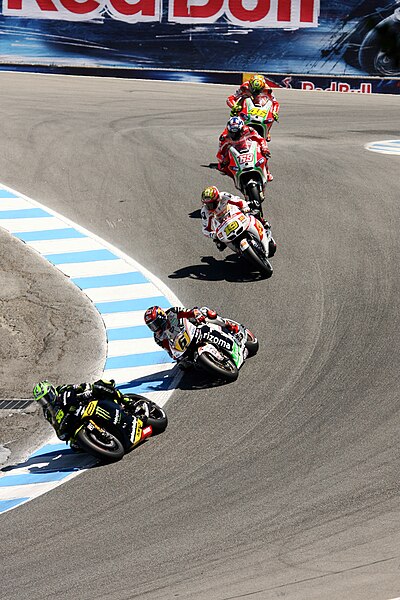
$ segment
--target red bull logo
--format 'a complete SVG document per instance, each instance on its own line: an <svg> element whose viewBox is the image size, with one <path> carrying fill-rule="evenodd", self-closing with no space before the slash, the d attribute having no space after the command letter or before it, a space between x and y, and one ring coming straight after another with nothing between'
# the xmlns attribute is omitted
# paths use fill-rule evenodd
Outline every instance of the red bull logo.
<svg viewBox="0 0 400 600"><path fill-rule="evenodd" d="M355 88L351 88L351 85L348 83L337 81L331 81L330 86L324 88L320 87L316 87L314 83L309 81L301 81L301 89L305 90L328 91L348 93L353 93L372 94L372 83L368 83L366 82L360 83L360 87Z"/></svg>

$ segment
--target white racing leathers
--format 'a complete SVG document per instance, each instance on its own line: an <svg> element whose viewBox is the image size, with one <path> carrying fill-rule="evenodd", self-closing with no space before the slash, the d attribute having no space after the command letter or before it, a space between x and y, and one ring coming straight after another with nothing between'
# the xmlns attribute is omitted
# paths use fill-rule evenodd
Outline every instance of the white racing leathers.
<svg viewBox="0 0 400 600"><path fill-rule="evenodd" d="M215 238L215 230L218 225L225 217L226 212L230 209L236 208L239 212L244 211L248 212L250 208L246 200L242 199L238 196L233 195L227 192L220 192L220 200L217 208L214 212L210 212L204 204L201 210L202 226L203 234L207 237Z"/></svg>

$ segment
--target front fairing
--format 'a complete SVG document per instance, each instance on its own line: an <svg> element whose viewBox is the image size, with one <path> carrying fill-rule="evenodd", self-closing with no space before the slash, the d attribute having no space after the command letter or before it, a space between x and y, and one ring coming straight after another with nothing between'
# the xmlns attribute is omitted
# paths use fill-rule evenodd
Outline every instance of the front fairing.
<svg viewBox="0 0 400 600"><path fill-rule="evenodd" d="M205 325L201 326L198 330L196 342L198 355L199 354L207 350L207 346L213 346L213 351L211 352L221 359L225 356L230 357L238 368L242 366L245 357L244 350L245 339L240 333L240 328L239 330L239 334L234 336L227 332L224 327L213 325L209 322Z"/></svg>
<svg viewBox="0 0 400 600"><path fill-rule="evenodd" d="M225 218L216 228L216 235L219 240L227 245L233 243L242 236L244 232L248 229L250 222L249 218L244 214L240 212L233 213L228 213Z"/></svg>
<svg viewBox="0 0 400 600"><path fill-rule="evenodd" d="M246 145L243 149L239 150L232 146L229 149L229 157L230 159L229 168L235 181L235 184L238 189L242 190L242 181L247 181L252 178L259 183L262 189L267 182L266 160L261 153L258 143L255 141L250 142L252 143Z"/></svg>
<svg viewBox="0 0 400 600"><path fill-rule="evenodd" d="M256 129L261 128L263 133L263 136L266 137L268 130L268 125L273 122L272 109L272 102L266 98L263 97L264 103L259 102L255 103L252 98L248 98L244 101L243 108L243 112L240 113L246 124L250 126L256 126Z"/></svg>
<svg viewBox="0 0 400 600"><path fill-rule="evenodd" d="M86 406L79 409L77 415L79 422L75 432L74 437L82 427L88 424L103 428L110 433L116 436L123 445L126 451L132 448L140 442L143 422L125 411L116 401L108 400L97 400L93 399Z"/></svg>

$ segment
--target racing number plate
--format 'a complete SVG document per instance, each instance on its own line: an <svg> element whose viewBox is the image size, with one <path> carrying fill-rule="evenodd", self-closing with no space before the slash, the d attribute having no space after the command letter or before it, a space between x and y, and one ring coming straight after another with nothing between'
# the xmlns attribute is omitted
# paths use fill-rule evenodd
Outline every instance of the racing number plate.
<svg viewBox="0 0 400 600"><path fill-rule="evenodd" d="M227 224L225 228L224 229L225 234L228 236L237 229L238 229L239 225L238 221L234 220Z"/></svg>
<svg viewBox="0 0 400 600"><path fill-rule="evenodd" d="M136 444L140 441L142 433L143 426L143 422L142 420L138 418L135 432L134 444Z"/></svg>
<svg viewBox="0 0 400 600"><path fill-rule="evenodd" d="M252 162L253 158L253 154L251 153L246 153L248 154L243 154L239 156L239 164L246 164L244 163Z"/></svg>
<svg viewBox="0 0 400 600"><path fill-rule="evenodd" d="M252 108L249 112L249 114L263 118L267 116L267 111L257 108Z"/></svg>
<svg viewBox="0 0 400 600"><path fill-rule="evenodd" d="M177 337L174 342L175 349L179 351L179 352L183 352L186 348L190 342L190 338L187 332L185 331Z"/></svg>

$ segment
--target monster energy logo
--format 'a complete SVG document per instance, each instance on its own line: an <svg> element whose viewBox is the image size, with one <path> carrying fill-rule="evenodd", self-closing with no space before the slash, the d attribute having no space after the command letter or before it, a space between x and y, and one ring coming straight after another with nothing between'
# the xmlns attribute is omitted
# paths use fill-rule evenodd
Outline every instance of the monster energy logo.
<svg viewBox="0 0 400 600"><path fill-rule="evenodd" d="M104 409L98 406L96 409L96 414L101 417L105 419L105 420L109 420L111 417L110 413Z"/></svg>

